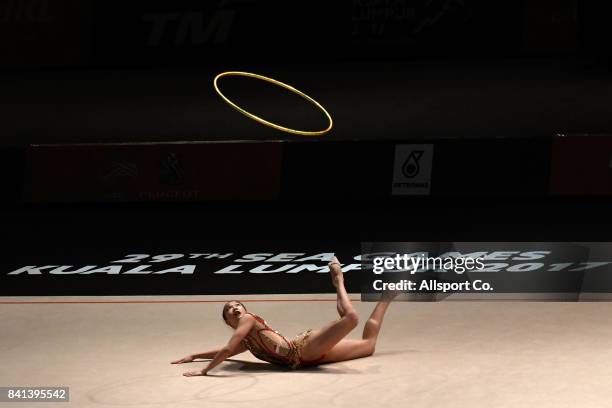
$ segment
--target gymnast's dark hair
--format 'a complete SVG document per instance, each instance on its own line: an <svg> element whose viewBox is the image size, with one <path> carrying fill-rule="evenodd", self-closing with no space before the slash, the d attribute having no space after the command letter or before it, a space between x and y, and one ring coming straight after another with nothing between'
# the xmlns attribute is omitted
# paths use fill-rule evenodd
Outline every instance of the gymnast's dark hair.
<svg viewBox="0 0 612 408"><path fill-rule="evenodd" d="M225 322L225 323L229 325L228 321L225 314L226 310L226 307L225 307L228 303L233 302L239 303L245 310L245 311L247 310L243 303L237 300L231 300L227 302L226 302L222 310L222 317Z"/></svg>

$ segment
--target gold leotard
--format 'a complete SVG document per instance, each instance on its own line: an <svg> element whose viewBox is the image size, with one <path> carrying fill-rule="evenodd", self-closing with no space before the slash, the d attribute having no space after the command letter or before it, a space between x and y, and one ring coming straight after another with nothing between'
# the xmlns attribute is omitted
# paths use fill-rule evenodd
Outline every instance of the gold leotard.
<svg viewBox="0 0 612 408"><path fill-rule="evenodd" d="M290 367L294 369L305 366L317 364L325 355L315 360L304 360L301 356L301 352L305 342L313 330L308 330L299 334L292 341L288 340L282 335L278 331L274 330L260 317L251 313L247 313L255 318L255 324L247 336L242 341L246 348L257 358L272 363Z"/></svg>

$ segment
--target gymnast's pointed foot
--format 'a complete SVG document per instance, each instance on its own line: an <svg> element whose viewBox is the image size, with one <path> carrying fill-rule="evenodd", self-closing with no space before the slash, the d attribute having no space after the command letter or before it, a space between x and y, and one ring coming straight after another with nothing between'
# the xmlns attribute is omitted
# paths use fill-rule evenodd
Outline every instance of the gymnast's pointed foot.
<svg viewBox="0 0 612 408"><path fill-rule="evenodd" d="M344 284L344 279L343 272L341 268L341 265L337 257L334 256L328 264L332 281L334 287L338 288L339 286Z"/></svg>

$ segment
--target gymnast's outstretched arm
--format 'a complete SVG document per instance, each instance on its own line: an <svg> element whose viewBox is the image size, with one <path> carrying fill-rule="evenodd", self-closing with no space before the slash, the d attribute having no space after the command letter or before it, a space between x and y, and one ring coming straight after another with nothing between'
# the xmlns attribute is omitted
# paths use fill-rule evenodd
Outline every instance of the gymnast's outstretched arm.
<svg viewBox="0 0 612 408"><path fill-rule="evenodd" d="M200 353L194 353L182 358L171 362L171 364L180 364L185 363L192 362L196 359L213 359L216 355L222 348L218 348L212 350ZM247 349L241 342L236 349L231 353L229 357L245 352Z"/></svg>
<svg viewBox="0 0 612 408"><path fill-rule="evenodd" d="M242 340L247 336L255 323L255 320L253 316L249 314L245 314L239 321L238 325L234 333L226 345L219 350L207 367L201 370L184 373L183 376L196 376L205 375L212 369L232 355L236 354L235 352L240 349Z"/></svg>
<svg viewBox="0 0 612 408"><path fill-rule="evenodd" d="M193 358L196 359L200 358L201 359L212 359L217 355L222 348L218 348L207 352L195 354L193 354ZM229 356L230 357L241 353L247 351L247 349L242 342L238 344L238 345L232 352Z"/></svg>

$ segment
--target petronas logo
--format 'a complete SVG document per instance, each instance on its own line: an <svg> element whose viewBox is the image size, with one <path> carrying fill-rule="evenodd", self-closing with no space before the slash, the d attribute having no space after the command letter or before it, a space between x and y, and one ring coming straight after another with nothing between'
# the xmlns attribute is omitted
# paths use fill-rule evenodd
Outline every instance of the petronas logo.
<svg viewBox="0 0 612 408"><path fill-rule="evenodd" d="M405 145L395 145L395 152L393 170L392 195L429 195L431 188L431 177L433 162L434 144L407 144Z"/></svg>
<svg viewBox="0 0 612 408"><path fill-rule="evenodd" d="M419 160L422 156L424 152L423 150L413 150L404 162L402 166L402 174L407 178L413 178L419 174L420 170Z"/></svg>

